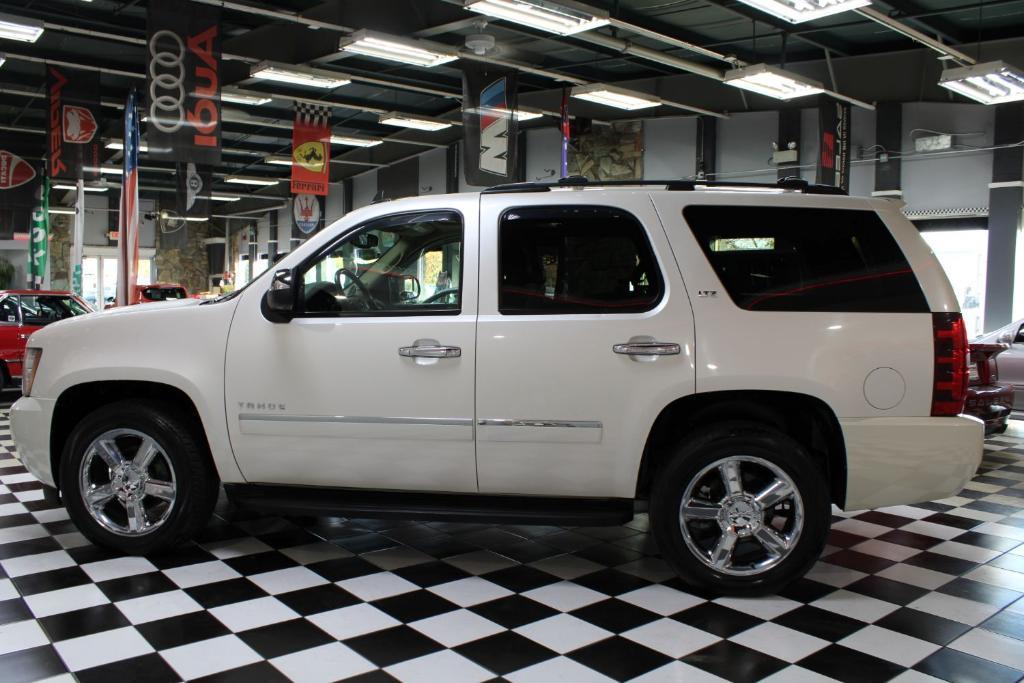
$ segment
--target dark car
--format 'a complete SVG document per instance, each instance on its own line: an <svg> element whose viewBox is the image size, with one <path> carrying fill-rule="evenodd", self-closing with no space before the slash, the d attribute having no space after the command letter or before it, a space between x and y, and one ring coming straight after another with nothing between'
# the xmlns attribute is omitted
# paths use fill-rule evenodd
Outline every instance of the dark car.
<svg viewBox="0 0 1024 683"><path fill-rule="evenodd" d="M1012 384L998 381L999 375L996 357L1009 349L1011 345L1003 343L976 343L969 344L970 355L969 364L969 382L965 405L965 413L982 419L985 423L986 434L1006 432L1008 419L1013 408L1015 391Z"/></svg>

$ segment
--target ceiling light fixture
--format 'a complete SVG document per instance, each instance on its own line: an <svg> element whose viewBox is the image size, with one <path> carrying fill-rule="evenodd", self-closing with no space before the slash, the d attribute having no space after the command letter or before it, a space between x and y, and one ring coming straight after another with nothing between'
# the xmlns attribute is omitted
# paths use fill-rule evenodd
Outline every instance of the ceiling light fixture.
<svg viewBox="0 0 1024 683"><path fill-rule="evenodd" d="M1001 61L994 61L975 65L950 69L943 72L938 85L958 93L966 97L987 105L1019 101L1024 100L1024 72Z"/></svg>
<svg viewBox="0 0 1024 683"><path fill-rule="evenodd" d="M73 191L77 190L77 185L68 183L56 183L50 187L55 190L64 190ZM105 186L94 186L84 185L84 191L89 192L106 192L109 188Z"/></svg>
<svg viewBox="0 0 1024 683"><path fill-rule="evenodd" d="M124 148L123 142L120 140L111 140L106 143L105 148L113 150L123 150ZM148 145L145 143L140 143L138 150L143 153L148 152Z"/></svg>
<svg viewBox="0 0 1024 683"><path fill-rule="evenodd" d="M570 35L600 27L609 24L608 13L568 0L553 1L549 0L471 0L465 7L471 11L561 35Z"/></svg>
<svg viewBox="0 0 1024 683"><path fill-rule="evenodd" d="M379 123L383 125L388 125L397 127L410 128L427 131L438 131L451 127L452 123L444 120L413 116L392 112L393 113L384 114L379 117Z"/></svg>
<svg viewBox="0 0 1024 683"><path fill-rule="evenodd" d="M229 183L238 184L260 186L271 186L276 185L280 182L278 179L248 176L234 176L225 178L225 182Z"/></svg>
<svg viewBox="0 0 1024 683"><path fill-rule="evenodd" d="M741 2L792 23L799 23L864 7L870 4L870 0L741 0Z"/></svg>
<svg viewBox="0 0 1024 683"><path fill-rule="evenodd" d="M272 101L271 97L260 94L248 93L236 90L229 90L225 89L221 91L221 98L222 102L251 105L261 105L266 104Z"/></svg>
<svg viewBox="0 0 1024 683"><path fill-rule="evenodd" d="M272 155L264 157L264 163L268 164L289 166L293 165L293 161L290 157L281 155Z"/></svg>
<svg viewBox="0 0 1024 683"><path fill-rule="evenodd" d="M364 148L373 147L382 144L383 140L376 138L369 138L353 137L341 135L332 135L330 139L332 144L344 145Z"/></svg>
<svg viewBox="0 0 1024 683"><path fill-rule="evenodd" d="M205 222L210 219L206 217L188 216L183 216L171 213L163 210L159 215L160 218L164 220L172 219L183 220L187 222Z"/></svg>
<svg viewBox="0 0 1024 683"><path fill-rule="evenodd" d="M594 84L587 86L581 86L572 88L572 97L600 104L630 111L659 106L663 101L659 98L653 96L603 84Z"/></svg>
<svg viewBox="0 0 1024 683"><path fill-rule="evenodd" d="M435 43L399 37L366 30L361 30L340 39L339 44L340 51L423 67L432 67L456 60L458 57L455 51L445 46Z"/></svg>
<svg viewBox="0 0 1024 683"><path fill-rule="evenodd" d="M758 64L726 72L724 82L729 85L737 87L781 100L786 100L824 92L824 88L821 83L766 64Z"/></svg>
<svg viewBox="0 0 1024 683"><path fill-rule="evenodd" d="M6 61L6 56L4 53L0 53L0 66L3 66Z"/></svg>
<svg viewBox="0 0 1024 683"><path fill-rule="evenodd" d="M55 207L49 207L48 213L52 214L61 215L75 215L77 211L73 208Z"/></svg>
<svg viewBox="0 0 1024 683"><path fill-rule="evenodd" d="M8 14L0 13L0 38L24 42L33 43L37 41L44 31L44 25L42 21L33 20L19 17Z"/></svg>
<svg viewBox="0 0 1024 683"><path fill-rule="evenodd" d="M226 195L220 195L214 194L209 198L213 201L228 202L232 202L239 201L242 197L238 196Z"/></svg>
<svg viewBox="0 0 1024 683"><path fill-rule="evenodd" d="M324 70L312 69L304 69L288 65L271 62L262 62L250 68L250 77L286 83L328 89L334 89L348 84L352 81L344 74Z"/></svg>

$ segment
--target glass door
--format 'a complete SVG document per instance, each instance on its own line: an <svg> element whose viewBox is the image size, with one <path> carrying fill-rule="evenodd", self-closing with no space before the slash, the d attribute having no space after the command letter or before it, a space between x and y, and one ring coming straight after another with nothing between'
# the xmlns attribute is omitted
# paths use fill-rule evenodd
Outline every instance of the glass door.
<svg viewBox="0 0 1024 683"><path fill-rule="evenodd" d="M968 338L972 339L984 332L984 309L988 240L988 231L983 229L967 230L929 230L921 232L922 236L932 249L947 275L957 297L967 329Z"/></svg>

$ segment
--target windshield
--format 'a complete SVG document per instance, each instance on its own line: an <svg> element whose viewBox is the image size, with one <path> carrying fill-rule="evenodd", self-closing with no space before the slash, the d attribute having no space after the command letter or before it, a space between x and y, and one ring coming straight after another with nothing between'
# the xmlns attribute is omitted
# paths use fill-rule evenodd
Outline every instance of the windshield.
<svg viewBox="0 0 1024 683"><path fill-rule="evenodd" d="M142 290L142 298L152 301L160 301L182 299L187 298L187 294L184 288L178 287L147 287Z"/></svg>

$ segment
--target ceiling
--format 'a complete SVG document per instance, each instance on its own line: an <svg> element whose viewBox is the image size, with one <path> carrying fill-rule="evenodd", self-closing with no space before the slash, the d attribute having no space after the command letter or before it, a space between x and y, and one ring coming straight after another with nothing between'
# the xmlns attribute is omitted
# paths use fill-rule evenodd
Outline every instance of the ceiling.
<svg viewBox="0 0 1024 683"><path fill-rule="evenodd" d="M377 123L381 110L457 120L461 90L460 60L428 69L401 65L337 52L338 37L364 27L462 48L467 35L484 32L495 37L498 58L541 70L520 75L520 104L557 112L562 86L586 82L614 83L720 113L808 105L807 101L786 103L743 92L680 68L725 70L735 61L776 64L821 81L833 90L866 103L881 101L951 100L951 93L934 86L942 69L955 63L938 59L940 54L858 13L847 12L795 26L735 0L592 0L589 5L608 11L617 23L583 35L561 37L502 21L488 20L463 8L459 0L282 0L274 2L191 0L195 3L222 5L222 83L275 96L271 103L258 106L223 104L223 163L217 172L286 177L288 168L264 163L266 155L289 154L293 98L330 101L334 133L386 138L385 143L370 149L333 146L332 181L336 181L449 145L461 137L459 125L437 133L398 129ZM100 70L108 138L121 138L119 106L130 86L144 84L147 0L5 0L1 11L46 22L45 34L33 45L0 40L0 51L9 55L0 72L0 136L12 152L41 157L45 140L44 59ZM1024 0L994 0L969 4L961 0L878 0L873 8L980 61L1000 58L1024 67ZM249 65L264 59L340 71L353 77L353 83L331 91L249 79ZM143 194L171 190L174 179L171 167L141 156ZM636 117L631 113L573 100L572 113L605 121ZM287 195L287 184L280 185L241 193L273 199ZM691 113L677 107L663 106L642 112L644 116L677 116ZM530 121L525 127L558 125L553 116ZM231 210L266 206L253 200L235 203ZM645 49L657 58L638 57L622 47ZM238 194L239 186L219 183L214 190ZM109 163L117 163L119 152L106 150ZM702 49L678 47L680 40ZM650 37L653 32L676 41Z"/></svg>

